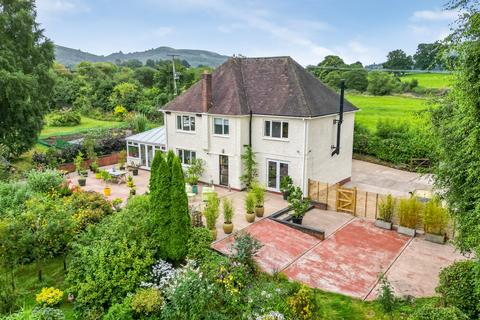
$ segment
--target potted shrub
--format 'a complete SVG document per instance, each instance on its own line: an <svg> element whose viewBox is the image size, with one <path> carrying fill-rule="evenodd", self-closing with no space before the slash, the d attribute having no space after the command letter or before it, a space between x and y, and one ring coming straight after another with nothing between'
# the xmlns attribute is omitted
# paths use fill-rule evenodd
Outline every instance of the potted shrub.
<svg viewBox="0 0 480 320"><path fill-rule="evenodd" d="M94 161L90 164L90 169L93 173L97 174L98 172L99 167L97 162L96 160Z"/></svg>
<svg viewBox="0 0 480 320"><path fill-rule="evenodd" d="M291 177L287 175L287 176L282 177L281 181L280 182L280 191L282 192L284 201L285 200L288 200L288 195L289 197L290 190L293 186L293 181Z"/></svg>
<svg viewBox="0 0 480 320"><path fill-rule="evenodd" d="M211 193L208 197L208 199L206 203L204 211L204 215L206 220L207 227L210 231L212 236L212 239L215 240L217 236L216 223L217 220L219 215L219 199L217 193Z"/></svg>
<svg viewBox="0 0 480 320"><path fill-rule="evenodd" d="M204 161L201 159L194 159L189 165L186 171L186 179L187 183L191 185L192 189L192 193L197 194L198 194L198 182L204 171Z"/></svg>
<svg viewBox="0 0 480 320"><path fill-rule="evenodd" d="M252 188L251 190L252 192L255 196L256 201L255 212L257 217L263 217L264 213L264 204L266 189L257 182L256 182L252 184Z"/></svg>
<svg viewBox="0 0 480 320"><path fill-rule="evenodd" d="M131 169L133 176L138 176L138 171L139 165L133 161L130 164Z"/></svg>
<svg viewBox="0 0 480 320"><path fill-rule="evenodd" d="M402 234L414 237L416 233L416 227L420 217L422 209L422 203L415 197L411 197L408 199L401 199L398 206L399 226L397 231Z"/></svg>
<svg viewBox="0 0 480 320"><path fill-rule="evenodd" d="M86 184L86 178L84 175L83 171L84 171L82 166L83 162L83 155L80 151L75 158L74 160L74 164L78 175L79 176L78 180L79 186L85 186Z"/></svg>
<svg viewBox="0 0 480 320"><path fill-rule="evenodd" d="M224 220L223 229L225 234L229 234L232 233L233 229L233 225L232 220L234 212L233 203L232 205L232 200L228 198L224 198L222 202L223 206L223 212Z"/></svg>
<svg viewBox="0 0 480 320"><path fill-rule="evenodd" d="M379 209L379 213L378 217L375 222L375 224L377 227L389 230L393 229L392 228L392 221L395 208L395 200L391 194L389 194L386 198L381 201L378 208Z"/></svg>
<svg viewBox="0 0 480 320"><path fill-rule="evenodd" d="M302 224L303 218L307 211L310 207L310 202L308 198L303 198L303 194L302 190L298 187L292 187L290 190L288 199L289 205L290 210L292 211L291 215L292 219L292 222L298 224Z"/></svg>
<svg viewBox="0 0 480 320"><path fill-rule="evenodd" d="M425 206L423 214L423 218L424 230L426 234L424 238L428 241L441 244L445 244L445 236L446 230L448 223L449 218L447 209L442 207L439 199L436 197L427 202Z"/></svg>
<svg viewBox="0 0 480 320"><path fill-rule="evenodd" d="M128 186L130 190L129 191L130 196L132 196L136 194L136 187L134 183L133 178L131 175L128 175L127 180L127 188Z"/></svg>
<svg viewBox="0 0 480 320"><path fill-rule="evenodd" d="M119 167L120 170L125 170L125 165L127 158L127 154L126 150L121 150L118 155L118 159Z"/></svg>
<svg viewBox="0 0 480 320"><path fill-rule="evenodd" d="M256 199L254 194L251 191L247 193L247 194L244 201L244 207L246 211L246 218L247 222L251 223L255 221L255 213Z"/></svg>
<svg viewBox="0 0 480 320"><path fill-rule="evenodd" d="M111 189L108 185L108 181L110 181L112 177L111 177L110 173L104 170L101 171L101 176L105 183L104 191L104 195L108 197L111 193Z"/></svg>

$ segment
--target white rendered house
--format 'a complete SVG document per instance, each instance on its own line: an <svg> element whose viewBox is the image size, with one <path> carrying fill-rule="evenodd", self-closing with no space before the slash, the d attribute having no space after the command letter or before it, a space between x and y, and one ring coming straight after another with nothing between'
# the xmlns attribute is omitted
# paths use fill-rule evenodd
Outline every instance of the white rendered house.
<svg viewBox="0 0 480 320"><path fill-rule="evenodd" d="M339 138L337 140L340 96L325 86L290 57L270 58L232 58L220 66L211 74L203 74L202 79L188 90L166 105L164 109L165 123L162 140L158 140L158 151L162 148L174 151L186 166L192 158L202 158L206 165L201 181L240 189L244 187L240 180L243 170L241 156L246 145L251 145L255 155L260 182L271 191L279 191L281 178L286 175L291 176L294 182L306 192L308 179L331 183L348 181L351 175L353 142L354 112L358 109L345 100ZM152 142L143 143L138 135L127 138L128 150L128 162L135 161L147 168L156 149Z"/></svg>

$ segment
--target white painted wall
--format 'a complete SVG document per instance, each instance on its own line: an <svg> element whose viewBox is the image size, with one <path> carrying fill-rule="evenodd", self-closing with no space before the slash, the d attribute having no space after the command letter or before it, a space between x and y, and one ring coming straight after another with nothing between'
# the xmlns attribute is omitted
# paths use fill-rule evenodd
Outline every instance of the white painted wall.
<svg viewBox="0 0 480 320"><path fill-rule="evenodd" d="M340 156L331 156L331 145L336 143L336 126L333 122L337 115L308 119L279 117L254 115L252 122L252 144L256 157L260 183L267 185L267 163L268 159L287 162L289 166L289 173L295 184L306 190L308 178L330 183L336 183L351 176L354 113L345 113L342 128ZM243 188L239 179L243 170L241 160L244 145L248 145L249 129L249 116L217 116L203 113L201 117L193 114L196 118L196 132L185 132L176 130L176 115L189 113L178 113L172 112L165 115L167 131L167 148L177 153L176 149L184 149L196 151L197 157L206 161L205 171L200 181L219 184L219 155L223 154L229 156L229 181L232 188L239 189ZM265 120L289 121L289 139L274 139L264 136L263 132ZM230 134L226 136L217 136L213 134L213 117L229 118Z"/></svg>
<svg viewBox="0 0 480 320"><path fill-rule="evenodd" d="M307 147L308 147L306 160L307 166L305 183L307 183L308 178L326 183L336 183L351 177L352 165L353 141L354 119L354 112L344 113L344 119L341 129L340 154L331 156L332 151L331 146L336 144L337 125L332 122L339 117L335 115L308 120L308 132Z"/></svg>

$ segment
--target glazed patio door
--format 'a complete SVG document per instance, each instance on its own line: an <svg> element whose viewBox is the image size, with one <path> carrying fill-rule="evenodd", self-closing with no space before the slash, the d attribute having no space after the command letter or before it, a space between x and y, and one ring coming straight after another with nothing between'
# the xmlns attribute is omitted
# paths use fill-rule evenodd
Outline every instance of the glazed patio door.
<svg viewBox="0 0 480 320"><path fill-rule="evenodd" d="M267 167L267 185L268 189L276 191L280 191L280 182L283 177L288 175L288 163L274 160L268 160Z"/></svg>
<svg viewBox="0 0 480 320"><path fill-rule="evenodd" d="M229 184L228 170L228 156L224 155L220 155L219 158L219 184L224 186L228 186Z"/></svg>

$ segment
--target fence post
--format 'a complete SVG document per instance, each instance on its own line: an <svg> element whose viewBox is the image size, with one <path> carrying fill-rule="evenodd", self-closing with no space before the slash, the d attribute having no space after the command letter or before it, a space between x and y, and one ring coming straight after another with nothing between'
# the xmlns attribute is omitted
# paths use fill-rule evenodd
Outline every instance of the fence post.
<svg viewBox="0 0 480 320"><path fill-rule="evenodd" d="M376 193L376 197L375 208L375 219L377 219L378 202L379 195L380 194Z"/></svg>
<svg viewBox="0 0 480 320"><path fill-rule="evenodd" d="M329 193L329 185L327 182L326 197L326 210L328 210Z"/></svg>
<svg viewBox="0 0 480 320"><path fill-rule="evenodd" d="M336 188L336 197L335 202L336 204L335 211L338 211L339 204L339 200L338 193L339 186L337 183Z"/></svg>
<svg viewBox="0 0 480 320"><path fill-rule="evenodd" d="M354 209L353 213L355 217L356 216L356 212L357 198L357 189L358 188L354 187L354 199L353 203Z"/></svg>
<svg viewBox="0 0 480 320"><path fill-rule="evenodd" d="M365 218L367 217L367 213L368 197L368 191L366 191L365 196L365 210L364 214Z"/></svg>
<svg viewBox="0 0 480 320"><path fill-rule="evenodd" d="M320 202L320 181L317 181L317 194L316 201L319 202Z"/></svg>

